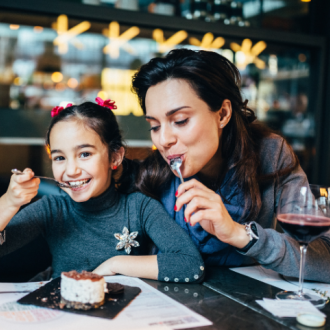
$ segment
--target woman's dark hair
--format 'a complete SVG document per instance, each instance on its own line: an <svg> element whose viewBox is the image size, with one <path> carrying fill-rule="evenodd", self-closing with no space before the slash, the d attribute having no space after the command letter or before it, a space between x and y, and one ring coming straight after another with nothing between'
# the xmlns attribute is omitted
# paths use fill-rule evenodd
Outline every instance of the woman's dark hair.
<svg viewBox="0 0 330 330"><path fill-rule="evenodd" d="M287 174L298 166L299 162L291 147L292 157L292 162L289 166L274 173L263 175L260 168L260 144L263 138L270 135L272 131L259 123L254 122L256 118L253 110L247 107L247 100L243 102L240 91L241 77L237 68L229 60L215 52L205 51L194 51L186 49L177 49L170 52L163 58L153 58L134 75L132 89L137 94L142 110L146 113L145 97L149 88L169 79L182 79L189 83L200 99L206 103L211 111L219 111L225 98L231 101L232 109L232 117L223 130L221 141L221 152L226 164L226 170L236 167L232 178L244 192L245 202L245 212L249 212L248 219L254 219L260 211L261 203L260 185L264 182ZM169 167L157 149L141 165L136 184L138 189L148 195L159 199L162 185L170 179L171 173ZM217 184L221 186L222 176Z"/></svg>
<svg viewBox="0 0 330 330"><path fill-rule="evenodd" d="M122 139L122 135L117 121L115 116L111 110L107 108L91 102L85 102L80 105L67 107L52 119L47 131L45 141L47 149L50 150L50 133L52 129L58 122L76 119L81 120L83 124L97 133L102 141L107 147L110 161L113 152L118 152L121 147L125 147ZM124 158L122 165L123 165L123 169L122 174L116 182L118 191L127 192L131 190L135 175L134 172L136 167L132 163L130 160Z"/></svg>

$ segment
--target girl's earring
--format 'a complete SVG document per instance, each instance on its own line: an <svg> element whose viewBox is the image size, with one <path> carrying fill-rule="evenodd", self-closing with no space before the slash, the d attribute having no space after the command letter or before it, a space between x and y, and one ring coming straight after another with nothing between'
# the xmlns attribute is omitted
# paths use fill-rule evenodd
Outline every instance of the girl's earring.
<svg viewBox="0 0 330 330"><path fill-rule="evenodd" d="M223 124L222 125L221 123L220 128L223 128Z"/></svg>
<svg viewBox="0 0 330 330"><path fill-rule="evenodd" d="M116 170L118 167L115 165L113 165L112 170Z"/></svg>

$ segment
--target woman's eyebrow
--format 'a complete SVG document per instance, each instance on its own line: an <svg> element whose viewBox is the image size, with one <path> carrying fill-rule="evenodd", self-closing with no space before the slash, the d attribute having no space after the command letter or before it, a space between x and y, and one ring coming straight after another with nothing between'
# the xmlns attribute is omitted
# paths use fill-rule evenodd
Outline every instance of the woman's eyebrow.
<svg viewBox="0 0 330 330"><path fill-rule="evenodd" d="M166 111L166 115L165 113L166 117L168 117L172 115L176 112L185 108L192 108L189 106L182 106L177 108L176 108L167 112ZM145 116L145 119L156 120L154 117L149 116Z"/></svg>

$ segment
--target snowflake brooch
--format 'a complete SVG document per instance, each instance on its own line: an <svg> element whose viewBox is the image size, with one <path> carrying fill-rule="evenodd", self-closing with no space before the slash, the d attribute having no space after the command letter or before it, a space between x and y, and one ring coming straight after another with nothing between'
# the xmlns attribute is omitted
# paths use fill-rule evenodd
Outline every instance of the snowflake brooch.
<svg viewBox="0 0 330 330"><path fill-rule="evenodd" d="M125 248L126 253L129 254L130 254L131 250L131 247L138 247L140 246L139 242L134 240L137 237L138 233L137 231L133 232L130 234L128 229L126 228L128 227L124 227L123 230L122 234L118 233L114 234L115 238L119 240L119 242L116 247L116 250L121 250L119 249Z"/></svg>

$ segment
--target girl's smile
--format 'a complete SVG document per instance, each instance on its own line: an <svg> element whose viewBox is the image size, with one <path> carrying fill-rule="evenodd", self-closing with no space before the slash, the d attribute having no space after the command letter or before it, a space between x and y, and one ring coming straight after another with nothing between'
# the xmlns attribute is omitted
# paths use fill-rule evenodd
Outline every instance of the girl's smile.
<svg viewBox="0 0 330 330"><path fill-rule="evenodd" d="M67 121L63 121L54 125L50 135L50 142L52 161L52 167L55 179L59 181L68 183L72 188L64 190L69 194L71 198L77 202L83 202L100 195L110 186L111 180L111 162L109 158L108 148L101 140L99 136L96 132L89 128L81 121L74 119Z"/></svg>

